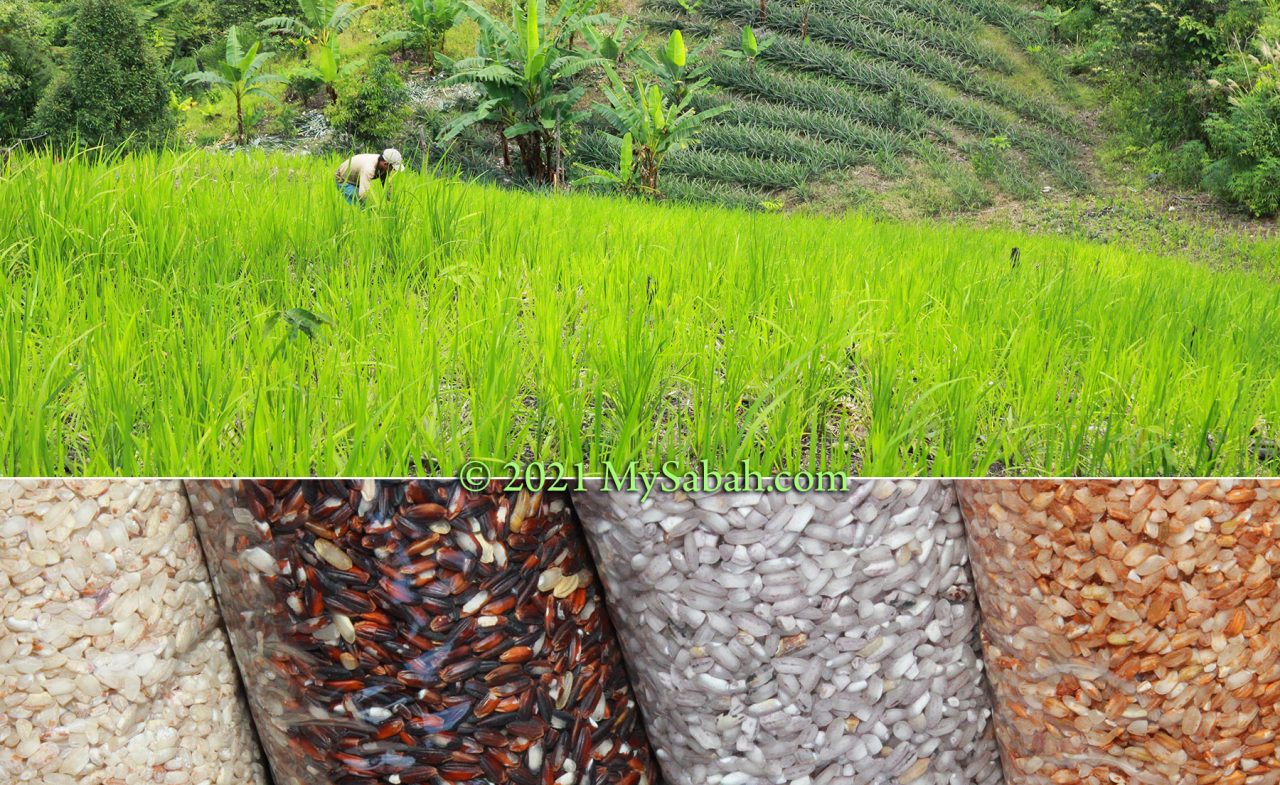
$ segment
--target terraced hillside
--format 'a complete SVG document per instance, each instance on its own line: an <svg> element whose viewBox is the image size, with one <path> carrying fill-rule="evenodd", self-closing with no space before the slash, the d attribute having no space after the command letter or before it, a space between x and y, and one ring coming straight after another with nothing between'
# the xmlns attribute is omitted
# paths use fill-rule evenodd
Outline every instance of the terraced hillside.
<svg viewBox="0 0 1280 785"><path fill-rule="evenodd" d="M669 159L667 190L677 195L751 204L781 200L836 199L848 204L900 194L918 214L979 209L1001 198L1026 199L1047 189L1082 190L1088 184L1080 163L1081 125L1070 105L1071 86L1055 74L1050 55L1042 48L1048 32L1034 10L1006 0L767 0L763 20L758 0L703 0L694 7L675 0L646 0L647 24L660 31L681 28L688 39L706 41L710 78L721 90L704 101L733 105L705 132L702 143ZM744 26L751 26L760 40L774 39L753 63L717 54L738 44ZM578 151L584 158L605 165L616 160L615 146L602 136L587 136Z"/></svg>

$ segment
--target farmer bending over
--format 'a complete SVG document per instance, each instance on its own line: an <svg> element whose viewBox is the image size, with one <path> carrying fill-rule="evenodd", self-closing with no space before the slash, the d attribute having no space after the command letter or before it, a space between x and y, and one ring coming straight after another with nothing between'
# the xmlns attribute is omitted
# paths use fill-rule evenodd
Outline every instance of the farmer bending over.
<svg viewBox="0 0 1280 785"><path fill-rule="evenodd" d="M348 203L363 202L374 179L381 180L386 188L389 172L403 170L403 161L400 152L392 147L379 154L372 153L358 154L350 157L340 165L335 174L336 183Z"/></svg>

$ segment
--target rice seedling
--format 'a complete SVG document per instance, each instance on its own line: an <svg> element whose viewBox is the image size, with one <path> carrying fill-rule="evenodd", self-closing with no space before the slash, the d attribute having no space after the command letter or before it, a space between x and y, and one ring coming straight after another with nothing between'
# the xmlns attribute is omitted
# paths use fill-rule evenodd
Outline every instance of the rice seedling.
<svg viewBox="0 0 1280 785"><path fill-rule="evenodd" d="M103 160L17 155L0 175L0 459L6 474L400 474L408 471L454 473L466 459L586 461L590 470L632 459L687 468L702 458L723 471L743 456L764 472L818 467L895 473L982 473L995 461L1023 473L1258 474L1280 470L1260 444L1277 436L1280 295L1273 274L1219 269L1107 245L971 228L654 204L581 193L529 194L403 171L391 198L354 210L331 187L332 160L195 153ZM691 160L671 188L707 189L749 205L765 193L692 172L726 153Z"/></svg>

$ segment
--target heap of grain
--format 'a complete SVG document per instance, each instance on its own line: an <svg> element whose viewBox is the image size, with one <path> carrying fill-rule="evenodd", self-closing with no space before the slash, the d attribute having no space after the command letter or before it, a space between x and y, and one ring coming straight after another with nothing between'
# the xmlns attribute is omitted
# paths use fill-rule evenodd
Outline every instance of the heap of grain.
<svg viewBox="0 0 1280 785"><path fill-rule="evenodd" d="M860 482L848 493L660 495L642 501L634 494L590 492L575 498L615 614L658 758L668 781L682 785L821 785L865 783L914 783L918 785L988 785L999 781L999 763L989 723L990 707L977 647L976 612L961 521L951 485L933 482Z"/></svg>
<svg viewBox="0 0 1280 785"><path fill-rule="evenodd" d="M278 785L344 785L379 782L395 785L449 781L525 785L648 785L656 780L645 735L586 549L564 496L465 492L457 482L283 481L279 482L192 482L187 484L261 735Z"/></svg>
<svg viewBox="0 0 1280 785"><path fill-rule="evenodd" d="M983 610L984 641L996 696L997 731L1005 753L1005 772L1011 785L1146 783L1154 785L1271 785L1280 781L1280 765L1275 748L1280 694L1280 548L1275 529L1280 513L1280 482L1211 480L1084 481L991 480L964 484L961 491Z"/></svg>
<svg viewBox="0 0 1280 785"><path fill-rule="evenodd" d="M48 785L99 785L105 783L176 785L251 785L264 782L263 771L181 485L176 482L3 480L0 489L0 781Z"/></svg>

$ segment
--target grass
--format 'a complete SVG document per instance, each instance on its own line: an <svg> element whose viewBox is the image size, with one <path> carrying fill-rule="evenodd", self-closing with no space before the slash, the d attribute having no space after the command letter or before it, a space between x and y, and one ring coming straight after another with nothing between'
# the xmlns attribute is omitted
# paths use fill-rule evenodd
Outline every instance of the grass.
<svg viewBox="0 0 1280 785"><path fill-rule="evenodd" d="M0 464L6 474L391 474L456 471L468 457L645 465L706 459L722 469L747 456L763 471L820 467L876 474L982 474L996 461L1022 474L1260 474L1280 469L1258 457L1280 413L1280 291L1272 274L1226 271L1106 245L993 230L659 205L590 196L512 192L409 172L399 175L393 199L361 211L343 204L331 185L332 161L190 152L104 163L36 157L13 158L0 179Z"/></svg>

